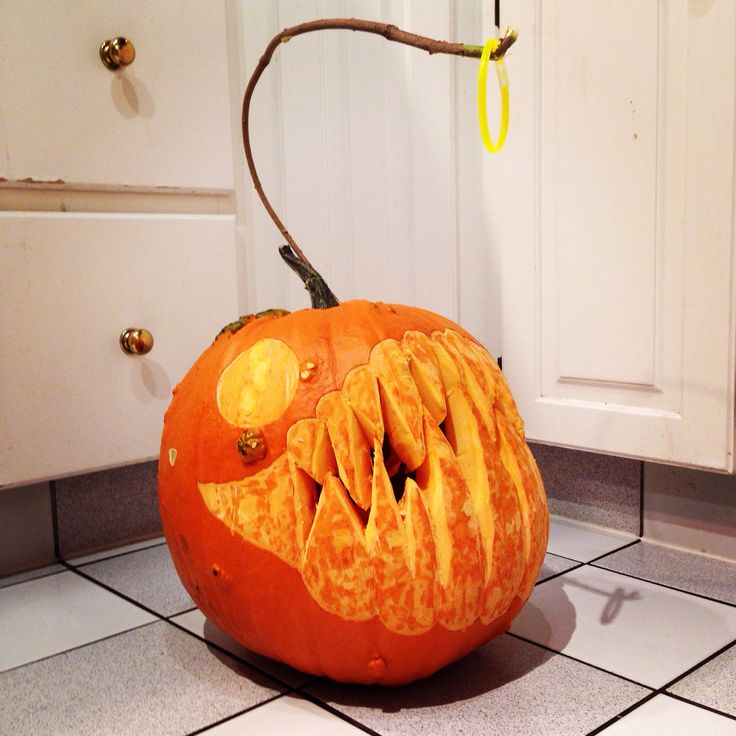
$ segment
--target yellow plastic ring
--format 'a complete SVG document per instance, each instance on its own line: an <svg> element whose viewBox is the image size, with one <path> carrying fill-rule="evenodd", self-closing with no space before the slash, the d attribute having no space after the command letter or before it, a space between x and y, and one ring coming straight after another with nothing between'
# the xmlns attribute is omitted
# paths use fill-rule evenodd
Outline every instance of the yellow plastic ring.
<svg viewBox="0 0 736 736"><path fill-rule="evenodd" d="M503 146L507 135L509 119L509 104L508 81L504 60L502 57L495 61L501 100L501 116L500 129L497 142L493 142L488 129L486 87L487 89L487 77L488 65L491 53L498 47L499 41L495 38L489 38L484 45L480 60L480 64L478 76L478 113L481 136L485 147L490 153L497 153Z"/></svg>

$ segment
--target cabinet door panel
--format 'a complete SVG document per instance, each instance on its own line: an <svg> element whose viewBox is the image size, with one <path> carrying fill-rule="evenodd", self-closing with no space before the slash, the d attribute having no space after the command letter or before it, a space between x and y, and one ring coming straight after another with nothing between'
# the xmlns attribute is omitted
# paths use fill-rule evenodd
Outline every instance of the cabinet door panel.
<svg viewBox="0 0 736 736"><path fill-rule="evenodd" d="M222 326L237 316L237 305L233 218L229 216L197 216L4 213L0 217L0 329L5 342L0 368L0 485L19 484L153 458L157 455L163 416L173 388ZM144 327L153 333L155 344L146 356L128 356L119 347L119 334L127 327Z"/></svg>
<svg viewBox="0 0 736 736"><path fill-rule="evenodd" d="M212 189L232 189L233 181L225 16L224 3L172 0L113 2L51 0L24 2L3 2L1 15L0 112L0 177L15 181L60 181L71 184ZM129 67L111 72L100 62L99 44L121 34L134 42L137 57Z"/></svg>
<svg viewBox="0 0 736 736"><path fill-rule="evenodd" d="M532 439L572 447L723 470L733 470L734 342L732 315L734 164L734 35L736 8L733 4L626 0L616 3L557 0L548 4L529 0L510 5L503 20L525 31L511 64L513 105L509 140L504 159L505 205L501 234L504 253L504 365Z"/></svg>

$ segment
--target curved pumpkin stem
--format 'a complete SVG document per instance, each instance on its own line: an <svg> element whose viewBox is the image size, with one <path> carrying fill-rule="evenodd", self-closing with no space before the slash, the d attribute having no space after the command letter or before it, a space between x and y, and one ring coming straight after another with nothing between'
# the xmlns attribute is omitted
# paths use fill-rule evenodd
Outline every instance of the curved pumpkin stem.
<svg viewBox="0 0 736 736"><path fill-rule="evenodd" d="M267 212L288 244L280 249L280 253L289 266L298 273L304 282L315 308L326 308L340 304L337 299L288 231L270 203L264 192L254 164L249 133L249 116L251 100L256 85L279 45L299 35L314 31L341 29L370 33L382 36L388 40L414 47L432 54L439 53L480 59L483 47L432 39L402 30L394 25L359 19L336 18L314 20L284 29L269 42L250 79L245 92L242 109L242 132L245 155L249 171L256 190ZM490 58L494 60L502 58L518 37L515 31L507 29Z"/></svg>

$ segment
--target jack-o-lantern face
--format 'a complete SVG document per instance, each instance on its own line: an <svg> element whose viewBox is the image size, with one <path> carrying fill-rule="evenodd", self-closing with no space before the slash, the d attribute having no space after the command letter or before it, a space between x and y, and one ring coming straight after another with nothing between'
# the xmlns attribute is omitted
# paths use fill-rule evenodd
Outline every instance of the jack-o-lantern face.
<svg viewBox="0 0 736 736"><path fill-rule="evenodd" d="M523 427L506 384L491 356L455 324L421 310L351 301L337 308L255 320L215 341L177 389L164 429L159 487L164 528L177 568L191 595L209 617L246 645L308 671L354 681L396 683L424 676L506 628L531 591L546 548L548 516L541 479L523 437Z"/></svg>

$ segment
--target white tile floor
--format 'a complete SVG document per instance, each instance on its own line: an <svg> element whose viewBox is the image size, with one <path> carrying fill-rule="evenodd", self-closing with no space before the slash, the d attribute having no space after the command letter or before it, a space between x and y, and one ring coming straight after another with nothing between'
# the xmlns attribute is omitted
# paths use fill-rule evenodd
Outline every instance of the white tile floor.
<svg viewBox="0 0 736 736"><path fill-rule="evenodd" d="M0 589L0 733L16 735L205 734L227 736L231 734L348 736L361 733L434 736L440 734L509 734L580 735L700 734L736 736L736 565L658 546L607 530L553 518L548 556L531 599L508 633L421 683L393 689L347 686L308 676L249 652L201 616L179 584L161 541L71 561L39 572L37 579L13 579Z"/></svg>

